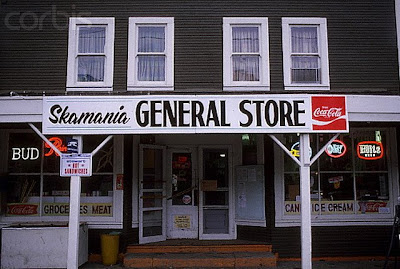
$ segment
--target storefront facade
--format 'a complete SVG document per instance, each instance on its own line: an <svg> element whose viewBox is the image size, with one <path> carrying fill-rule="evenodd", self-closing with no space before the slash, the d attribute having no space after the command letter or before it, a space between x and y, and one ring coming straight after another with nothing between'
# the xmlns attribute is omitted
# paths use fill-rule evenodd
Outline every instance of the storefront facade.
<svg viewBox="0 0 400 269"><path fill-rule="evenodd" d="M400 113L399 85L394 2L355 4L331 3L335 8L327 9L325 1L310 1L301 15L292 3L262 2L252 4L217 1L212 6L195 0L181 7L167 0L155 10L144 1L136 1L134 6L121 1L101 7L91 3L45 3L33 12L28 3L8 3L1 6L2 18L1 30L7 37L1 46L0 105L0 164L1 223L6 226L12 223L67 222L70 211L70 178L60 176L60 158L28 124L32 124L63 153L73 152L77 137L82 137L82 153L92 153L107 137L113 136L92 158L92 176L82 178L80 201L80 219L89 225L89 250L98 252L99 233L110 230L122 231L121 251L129 244L154 242L172 239L221 240L244 239L271 243L281 257L299 257L301 216L300 193L300 174L295 159L300 159L299 134L310 134L310 154L311 158L327 145L327 149L310 167L310 195L314 253L319 256L340 255L385 255L376 251L387 244L399 194L398 148ZM317 111L311 100L326 97L344 98L345 102L341 109L331 104L324 104ZM327 127L330 119L335 121L332 128L315 127L316 122ZM27 73L26 66L37 66ZM339 238L340 233L352 236ZM292 157L281 148L283 144ZM338 138L328 143L338 132ZM28 40L35 40L33 48Z"/></svg>

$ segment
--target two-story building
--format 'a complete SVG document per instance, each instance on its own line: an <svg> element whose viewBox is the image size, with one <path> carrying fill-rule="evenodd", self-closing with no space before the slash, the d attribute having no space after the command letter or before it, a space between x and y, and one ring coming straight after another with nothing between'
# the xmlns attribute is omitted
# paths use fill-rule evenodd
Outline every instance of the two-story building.
<svg viewBox="0 0 400 269"><path fill-rule="evenodd" d="M399 70L395 1L328 1L140 1L9 1L1 1L0 18L0 171L1 223L6 226L12 223L67 221L69 213L70 178L60 176L60 158L28 124L33 124L63 153L79 138L83 153L91 153L109 134L114 136L92 157L92 175L82 178L80 205L81 220L89 224L89 252L98 252L99 234L107 230L121 230L121 250L128 245L173 239L218 240L244 239L271 243L281 257L300 257L300 179L298 166L273 139L278 139L295 158L299 158L299 133L310 133L310 154L311 158L328 143L326 151L311 165L310 188L314 256L334 256L385 255L399 194L398 144L400 115ZM315 123L332 127L329 132L310 128ZM333 97L334 103L318 103L319 97ZM329 142L336 133L341 133L333 142Z"/></svg>

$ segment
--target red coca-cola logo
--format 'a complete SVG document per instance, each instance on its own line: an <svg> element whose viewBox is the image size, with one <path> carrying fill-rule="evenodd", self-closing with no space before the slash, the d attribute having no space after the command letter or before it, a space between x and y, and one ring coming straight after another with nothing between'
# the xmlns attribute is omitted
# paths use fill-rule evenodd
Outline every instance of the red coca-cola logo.
<svg viewBox="0 0 400 269"><path fill-rule="evenodd" d="M387 202L359 202L359 207L360 205L359 211L363 212L374 213L379 212L379 208L382 207L386 207Z"/></svg>
<svg viewBox="0 0 400 269"><path fill-rule="evenodd" d="M340 118L338 117L342 116L342 112L343 108L329 108L324 106L321 108L319 107L315 109L313 114L314 118L317 118L322 117L327 119L336 118Z"/></svg>
<svg viewBox="0 0 400 269"><path fill-rule="evenodd" d="M17 204L13 205L8 205L7 208L7 215L34 215L38 214L38 205L32 204Z"/></svg>
<svg viewBox="0 0 400 269"><path fill-rule="evenodd" d="M347 130L347 119L346 104L346 100L344 96L311 96L312 110L312 120L313 130L327 130L325 131L334 130Z"/></svg>

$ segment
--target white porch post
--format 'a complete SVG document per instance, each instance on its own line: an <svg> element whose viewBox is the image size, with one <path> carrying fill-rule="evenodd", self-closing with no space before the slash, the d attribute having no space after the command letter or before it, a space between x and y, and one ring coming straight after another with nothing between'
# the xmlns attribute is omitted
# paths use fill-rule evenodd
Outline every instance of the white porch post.
<svg viewBox="0 0 400 269"><path fill-rule="evenodd" d="M70 183L70 206L69 221L68 246L68 250L67 269L78 269L78 260L79 254L78 252L79 248L79 244L80 208L81 179L81 176L71 176ZM78 140L78 153L82 153L82 136L74 136L73 138Z"/></svg>
<svg viewBox="0 0 400 269"><path fill-rule="evenodd" d="M310 187L310 150L309 152L310 145L309 134L300 134L300 160L301 164L300 169L300 181L301 211L301 257L302 269L312 269L312 245L311 222L311 210Z"/></svg>

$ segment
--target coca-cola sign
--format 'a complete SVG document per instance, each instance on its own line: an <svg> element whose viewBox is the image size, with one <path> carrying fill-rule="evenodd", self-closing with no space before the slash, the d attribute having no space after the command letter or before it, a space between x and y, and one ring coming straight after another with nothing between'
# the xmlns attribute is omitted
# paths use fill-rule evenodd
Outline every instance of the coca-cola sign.
<svg viewBox="0 0 400 269"><path fill-rule="evenodd" d="M382 201L359 201L359 211L361 211L363 213L377 213L379 212L379 208L383 207L383 208L387 206L387 203Z"/></svg>
<svg viewBox="0 0 400 269"><path fill-rule="evenodd" d="M337 131L348 130L348 126L346 106L346 101L344 96L311 96L312 110L312 124L313 130L321 130L325 131L328 130Z"/></svg>
<svg viewBox="0 0 400 269"><path fill-rule="evenodd" d="M25 216L30 215L30 216L34 215L38 215L38 205L36 204L7 204L7 216Z"/></svg>

